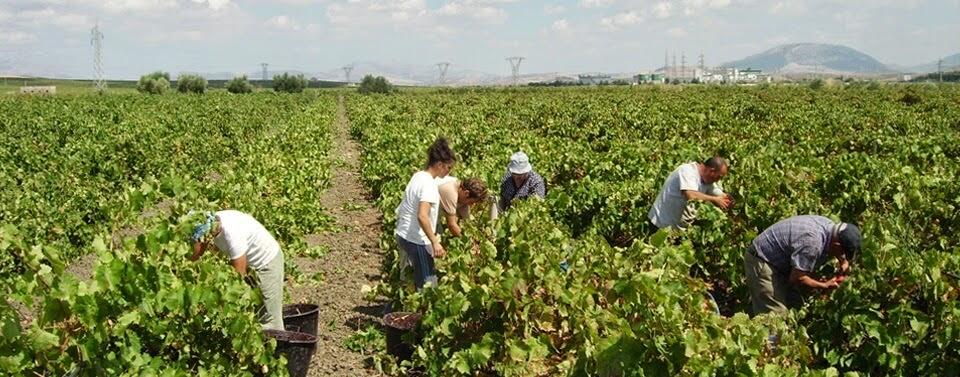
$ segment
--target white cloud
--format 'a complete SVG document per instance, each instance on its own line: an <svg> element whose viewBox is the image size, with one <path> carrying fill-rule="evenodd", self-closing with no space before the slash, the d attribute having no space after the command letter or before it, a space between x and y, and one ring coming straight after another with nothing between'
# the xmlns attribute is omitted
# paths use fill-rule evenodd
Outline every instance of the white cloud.
<svg viewBox="0 0 960 377"><path fill-rule="evenodd" d="M298 31L302 29L300 24L297 21L286 15L281 15L270 18L266 22L267 26L278 30L287 31Z"/></svg>
<svg viewBox="0 0 960 377"><path fill-rule="evenodd" d="M602 8L612 6L615 0L579 0L579 6L583 8Z"/></svg>
<svg viewBox="0 0 960 377"><path fill-rule="evenodd" d="M191 0L195 3L203 4L206 3L209 8L213 10L217 10L221 9L229 4L231 0Z"/></svg>
<svg viewBox="0 0 960 377"><path fill-rule="evenodd" d="M566 7L564 5L556 4L548 4L544 6L544 12L549 15L553 15L563 13L566 11Z"/></svg>
<svg viewBox="0 0 960 377"><path fill-rule="evenodd" d="M467 0L465 1L452 1L437 9L435 13L441 16L458 16L472 18L486 23L499 24L505 22L507 18L507 13L503 9L492 6L490 2L482 1L473 1Z"/></svg>
<svg viewBox="0 0 960 377"><path fill-rule="evenodd" d="M0 29L0 45L8 44L13 45L18 45L32 42L37 39L35 35L26 32L18 31L4 30Z"/></svg>
<svg viewBox="0 0 960 377"><path fill-rule="evenodd" d="M782 15L797 15L806 13L807 9L805 4L801 1L780 1L771 5L769 9L769 14Z"/></svg>
<svg viewBox="0 0 960 377"><path fill-rule="evenodd" d="M565 19L561 19L554 21L551 26L551 30L558 32L565 32L569 30L569 24L567 20Z"/></svg>
<svg viewBox="0 0 960 377"><path fill-rule="evenodd" d="M652 12L654 16L659 19L664 19L670 17L673 8L673 4L668 2L660 2L653 6Z"/></svg>
<svg viewBox="0 0 960 377"><path fill-rule="evenodd" d="M87 2L96 5L105 10L112 12L145 11L150 11L175 8L179 5L177 0L105 0L101 1L89 0L84 0Z"/></svg>
<svg viewBox="0 0 960 377"><path fill-rule="evenodd" d="M604 28L609 30L612 29L640 24L645 19L642 15L635 11L625 11L617 14L611 17L606 17L601 19L600 23Z"/></svg>

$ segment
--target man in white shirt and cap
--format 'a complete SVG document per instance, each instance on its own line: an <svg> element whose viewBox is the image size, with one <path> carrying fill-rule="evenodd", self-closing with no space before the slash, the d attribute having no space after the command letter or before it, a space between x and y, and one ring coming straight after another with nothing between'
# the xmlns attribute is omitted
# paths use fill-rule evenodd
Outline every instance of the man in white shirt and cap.
<svg viewBox="0 0 960 377"><path fill-rule="evenodd" d="M282 306L284 283L284 259L279 244L261 223L248 214L234 210L226 210L213 213L207 213L203 221L196 225L192 237L194 244L194 252L190 259L195 262L212 244L221 251L227 254L234 269L243 276L247 276L248 268L255 270L259 288L263 297L264 307L261 311L259 320L264 329L284 330L282 311Z"/></svg>
<svg viewBox="0 0 960 377"><path fill-rule="evenodd" d="M508 165L508 172L503 176L500 187L500 198L498 206L500 212L507 211L514 200L525 199L532 196L545 197L545 182L543 178L534 171L528 157L524 152L520 151L513 154Z"/></svg>
<svg viewBox="0 0 960 377"><path fill-rule="evenodd" d="M658 229L666 228L685 229L696 217L696 209L689 205L691 200L696 200L708 202L724 210L730 207L733 202L729 195L725 194L719 184L719 180L726 176L728 171L728 163L723 157L714 156L702 163L694 162L685 163L673 171L668 177L661 188L653 205L648 214L649 221Z"/></svg>

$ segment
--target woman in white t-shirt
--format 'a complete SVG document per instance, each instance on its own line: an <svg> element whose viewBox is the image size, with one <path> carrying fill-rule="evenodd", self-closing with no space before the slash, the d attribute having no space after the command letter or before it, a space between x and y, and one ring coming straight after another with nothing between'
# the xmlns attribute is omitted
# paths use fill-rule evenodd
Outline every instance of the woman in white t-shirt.
<svg viewBox="0 0 960 377"><path fill-rule="evenodd" d="M255 270L264 303L259 319L264 329L284 330L282 311L284 280L284 259L279 244L261 223L248 214L234 210L224 210L212 214L208 213L203 221L195 227L192 237L194 244L194 253L190 259L196 261L211 244L221 251L227 254L234 269L243 276L247 275L248 266Z"/></svg>
<svg viewBox="0 0 960 377"><path fill-rule="evenodd" d="M447 176L454 166L456 159L445 138L439 138L428 148L428 161L425 169L414 174L406 186L403 198L396 210L397 219L395 233L400 250L405 253L414 271L414 281L418 290L428 283L436 285L437 281L434 264L434 258L442 257L447 253L440 243L440 238L435 232L439 210L440 196L435 178L441 178Z"/></svg>

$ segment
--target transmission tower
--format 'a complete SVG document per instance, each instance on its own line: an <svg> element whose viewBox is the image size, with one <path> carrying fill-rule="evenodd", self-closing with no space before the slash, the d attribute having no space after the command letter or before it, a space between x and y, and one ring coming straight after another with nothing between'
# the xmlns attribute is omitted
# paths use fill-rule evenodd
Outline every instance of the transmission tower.
<svg viewBox="0 0 960 377"><path fill-rule="evenodd" d="M669 54L668 50L665 49L664 62L663 69L664 75L667 81L671 80L670 79L669 64Z"/></svg>
<svg viewBox="0 0 960 377"><path fill-rule="evenodd" d="M681 79L682 81L686 81L687 76L686 67L686 63L685 52L681 52Z"/></svg>
<svg viewBox="0 0 960 377"><path fill-rule="evenodd" d="M91 44L94 49L94 58L95 88L100 94L106 89L106 84L103 78L102 51L102 45L103 35L100 31L99 26L98 22L91 30Z"/></svg>
<svg viewBox="0 0 960 377"><path fill-rule="evenodd" d="M345 74L345 78L348 85L351 83L350 78L350 74L353 69L353 65L349 65L342 67L342 71L343 70Z"/></svg>
<svg viewBox="0 0 960 377"><path fill-rule="evenodd" d="M672 71L672 75L675 79L677 75L677 58L675 53L674 51L672 58L673 58Z"/></svg>
<svg viewBox="0 0 960 377"><path fill-rule="evenodd" d="M943 60L942 58L938 60L938 68L939 82L943 83L943 75L942 66Z"/></svg>
<svg viewBox="0 0 960 377"><path fill-rule="evenodd" d="M446 62L440 62L442 63L437 63L437 67L439 68L439 79L438 81L440 85L445 84L447 71L450 65L450 63Z"/></svg>
<svg viewBox="0 0 960 377"><path fill-rule="evenodd" d="M508 57L506 60L510 63L513 83L514 85L518 85L519 81L520 71L520 66L521 62L526 58L522 57L516 56L514 57Z"/></svg>
<svg viewBox="0 0 960 377"><path fill-rule="evenodd" d="M268 79L268 63L260 63L262 70L261 86L265 85Z"/></svg>
<svg viewBox="0 0 960 377"><path fill-rule="evenodd" d="M701 52L699 55L699 67L702 72L705 72L705 65L704 54Z"/></svg>

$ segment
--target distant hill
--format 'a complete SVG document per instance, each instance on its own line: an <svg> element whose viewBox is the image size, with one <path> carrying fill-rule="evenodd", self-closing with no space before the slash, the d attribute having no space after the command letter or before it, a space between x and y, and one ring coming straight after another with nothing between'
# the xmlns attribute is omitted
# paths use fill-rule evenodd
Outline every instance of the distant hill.
<svg viewBox="0 0 960 377"><path fill-rule="evenodd" d="M936 72L938 67L938 59L928 63L914 66L902 67L901 70L905 72L920 73L927 73ZM960 65L960 52L943 58L942 69L946 71L956 70Z"/></svg>
<svg viewBox="0 0 960 377"><path fill-rule="evenodd" d="M743 59L723 64L724 67L759 69L766 72L791 74L792 73L811 73L815 72L828 73L850 73L865 74L888 73L890 69L872 57L849 47L839 45L806 43L797 43L778 46Z"/></svg>

